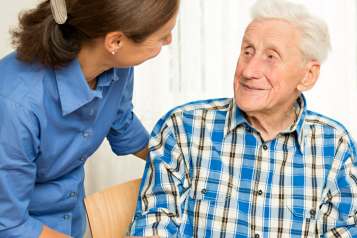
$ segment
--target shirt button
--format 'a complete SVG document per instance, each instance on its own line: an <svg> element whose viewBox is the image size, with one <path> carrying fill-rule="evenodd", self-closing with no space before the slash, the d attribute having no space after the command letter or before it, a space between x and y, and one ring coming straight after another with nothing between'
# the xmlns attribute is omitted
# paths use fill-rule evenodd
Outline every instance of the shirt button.
<svg viewBox="0 0 357 238"><path fill-rule="evenodd" d="M255 234L255 238L260 238L260 235L259 234Z"/></svg>
<svg viewBox="0 0 357 238"><path fill-rule="evenodd" d="M64 215L64 219L67 220L69 219L69 215Z"/></svg>
<svg viewBox="0 0 357 238"><path fill-rule="evenodd" d="M89 136L89 133L87 132L86 132L82 135L86 138L90 137Z"/></svg>
<svg viewBox="0 0 357 238"><path fill-rule="evenodd" d="M315 210L313 209L311 209L310 212L311 215L315 215Z"/></svg>
<svg viewBox="0 0 357 238"><path fill-rule="evenodd" d="M202 194L206 194L207 192L207 190L206 189L202 189L201 192Z"/></svg>
<svg viewBox="0 0 357 238"><path fill-rule="evenodd" d="M268 148L268 146L264 144L263 147L264 150L267 150Z"/></svg>
<svg viewBox="0 0 357 238"><path fill-rule="evenodd" d="M135 218L136 220L139 216L140 215L135 215L134 219Z"/></svg>
<svg viewBox="0 0 357 238"><path fill-rule="evenodd" d="M70 195L70 197L74 197L75 196L75 192L71 192Z"/></svg>
<svg viewBox="0 0 357 238"><path fill-rule="evenodd" d="M85 159L85 157L83 157L79 159L81 160L79 161L84 161Z"/></svg>
<svg viewBox="0 0 357 238"><path fill-rule="evenodd" d="M262 195L263 193L262 189L261 191L260 189L258 192L258 195Z"/></svg>

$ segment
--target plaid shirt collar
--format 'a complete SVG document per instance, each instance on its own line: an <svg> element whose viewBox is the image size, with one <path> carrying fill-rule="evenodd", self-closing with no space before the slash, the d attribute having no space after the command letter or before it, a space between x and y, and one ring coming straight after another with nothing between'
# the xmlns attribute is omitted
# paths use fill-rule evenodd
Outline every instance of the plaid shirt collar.
<svg viewBox="0 0 357 238"><path fill-rule="evenodd" d="M306 100L303 94L301 94L296 101L293 106L296 113L297 117L286 130L283 131L279 134L285 134L294 133L297 139L300 151L303 155L304 152L305 138L305 132L309 128L305 128L306 126L305 119L307 112L306 104ZM230 102L226 116L224 131L224 138L233 130L239 126L243 126L249 131L258 131L249 124L246 120L244 116L244 112L236 105L234 97Z"/></svg>

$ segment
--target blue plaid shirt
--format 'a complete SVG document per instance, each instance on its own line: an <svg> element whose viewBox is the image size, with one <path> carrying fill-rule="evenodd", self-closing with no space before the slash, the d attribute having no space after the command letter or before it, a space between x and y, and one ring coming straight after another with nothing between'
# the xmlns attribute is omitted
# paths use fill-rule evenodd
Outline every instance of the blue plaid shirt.
<svg viewBox="0 0 357 238"><path fill-rule="evenodd" d="M222 99L194 102L174 109L159 120L151 135L150 144L150 157L147 161L134 219L128 231L129 235L149 236L158 234L163 237L321 237L357 237L357 164L355 143L345 128L339 123L306 109L306 101L302 94L293 105L298 118L287 128L270 141L264 141L257 130L249 125L245 119L243 113L236 105L234 99Z"/></svg>

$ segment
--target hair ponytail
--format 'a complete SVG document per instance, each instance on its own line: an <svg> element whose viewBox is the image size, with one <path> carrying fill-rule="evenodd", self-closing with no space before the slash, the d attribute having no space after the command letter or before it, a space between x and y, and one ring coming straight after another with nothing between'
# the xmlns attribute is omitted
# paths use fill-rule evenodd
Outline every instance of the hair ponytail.
<svg viewBox="0 0 357 238"><path fill-rule="evenodd" d="M55 68L55 66L62 66L76 58L80 50L80 45L70 38L71 36L69 28L71 27L66 24L62 25L58 25L55 21L52 14L49 0L48 0L38 5L35 9L20 12L19 17L19 24L18 28L10 30L12 37L12 45L17 51L17 59L28 64L39 64L46 67Z"/></svg>

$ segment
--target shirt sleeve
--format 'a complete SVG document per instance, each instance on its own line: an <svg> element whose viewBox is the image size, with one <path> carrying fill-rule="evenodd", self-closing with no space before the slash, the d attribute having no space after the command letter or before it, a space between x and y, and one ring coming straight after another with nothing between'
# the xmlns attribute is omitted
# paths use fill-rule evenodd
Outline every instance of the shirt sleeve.
<svg viewBox="0 0 357 238"><path fill-rule="evenodd" d="M134 79L133 68L131 68L129 73L127 82L121 99L118 108L116 118L107 136L109 142L114 153L118 155L125 155L134 153L139 151L145 147L148 143L149 139L149 135L147 131L133 111L132 97L133 95L133 85Z"/></svg>
<svg viewBox="0 0 357 238"><path fill-rule="evenodd" d="M11 237L32 238L39 237L43 227L42 223L29 215L28 207L34 187L36 176L36 165L34 161L37 155L40 142L38 124L36 117L14 101L0 97L0 192L0 237L4 238Z"/></svg>
<svg viewBox="0 0 357 238"><path fill-rule="evenodd" d="M189 164L186 160L188 155L177 141L177 133L173 132L172 127L160 120L153 130L149 144L149 158L147 161L138 200L137 206L134 218L128 231L128 235L133 236L145 236L160 235L160 237L176 237L180 227L182 217L181 210L181 206L188 194L188 191L191 186L191 181L189 173Z"/></svg>
<svg viewBox="0 0 357 238"><path fill-rule="evenodd" d="M353 152L355 148L348 146L346 150L339 148L344 147L343 144L348 144L341 140L340 140L330 172L323 194L324 200L323 204L320 206L319 229L322 237L357 237L357 178L357 170L356 166L357 164L356 153ZM338 159L339 157L343 159Z"/></svg>

